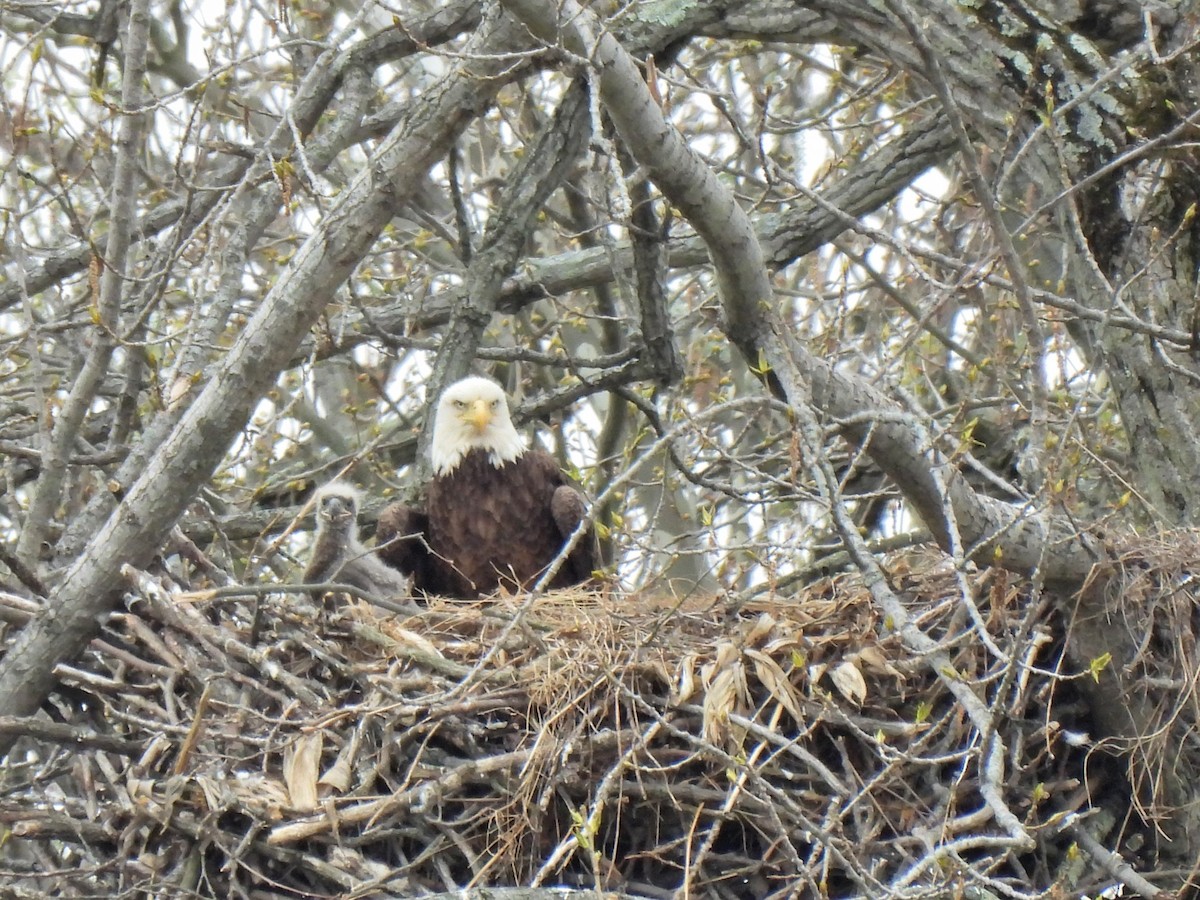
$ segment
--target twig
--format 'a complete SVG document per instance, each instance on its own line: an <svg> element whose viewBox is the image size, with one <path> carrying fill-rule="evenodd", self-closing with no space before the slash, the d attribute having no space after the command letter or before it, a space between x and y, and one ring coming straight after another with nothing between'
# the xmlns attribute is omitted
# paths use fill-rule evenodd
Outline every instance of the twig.
<svg viewBox="0 0 1200 900"><path fill-rule="evenodd" d="M1118 854L1105 847L1080 823L1073 822L1063 830L1069 832L1080 848L1099 864L1104 871L1141 896L1150 900L1169 900L1177 896L1172 892L1158 888L1137 872Z"/></svg>
<svg viewBox="0 0 1200 900"><path fill-rule="evenodd" d="M37 718L11 717L0 717L0 733L29 737L46 742L79 747L89 747L130 757L140 756L145 750L145 742L128 740L75 727L67 724L52 722Z"/></svg>

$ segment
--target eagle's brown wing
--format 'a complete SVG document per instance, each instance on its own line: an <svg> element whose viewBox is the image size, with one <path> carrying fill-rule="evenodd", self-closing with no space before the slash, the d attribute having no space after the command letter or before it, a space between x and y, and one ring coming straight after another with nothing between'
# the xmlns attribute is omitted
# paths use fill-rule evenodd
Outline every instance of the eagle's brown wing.
<svg viewBox="0 0 1200 900"><path fill-rule="evenodd" d="M428 516L423 512L401 503L393 503L383 509L378 518L376 530L376 555L388 565L410 577L414 588L430 593L436 592L437 588L431 582L430 575L431 569L428 542Z"/></svg>
<svg viewBox="0 0 1200 900"><path fill-rule="evenodd" d="M568 481L553 456L535 450L532 455L547 480L555 485L549 501L551 516L558 531L561 544L566 542L587 517L585 497ZM556 587L579 584L590 580L596 567L597 556L594 532L589 523L550 585Z"/></svg>
<svg viewBox="0 0 1200 900"><path fill-rule="evenodd" d="M551 503L552 515L564 541L568 540L587 515L586 506L583 496L572 485L564 484L555 489ZM590 523L564 562L563 571L567 572L568 584L578 584L590 580L597 566L596 538Z"/></svg>

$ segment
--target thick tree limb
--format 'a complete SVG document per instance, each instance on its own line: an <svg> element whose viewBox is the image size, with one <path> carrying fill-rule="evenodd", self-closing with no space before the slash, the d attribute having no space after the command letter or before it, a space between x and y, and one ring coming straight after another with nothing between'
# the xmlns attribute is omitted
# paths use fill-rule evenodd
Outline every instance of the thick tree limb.
<svg viewBox="0 0 1200 900"><path fill-rule="evenodd" d="M764 325L757 311L760 304L770 304L773 295L764 255L745 213L699 156L665 118L643 81L638 68L613 34L601 29L594 17L572 2L559 6L557 22L554 10L532 0L504 0L504 6L522 19L538 37L554 45L561 41L568 51L596 65L603 101L622 137L662 191L676 205L701 236L714 263L726 318L724 331L749 360L756 354L756 334Z"/></svg>

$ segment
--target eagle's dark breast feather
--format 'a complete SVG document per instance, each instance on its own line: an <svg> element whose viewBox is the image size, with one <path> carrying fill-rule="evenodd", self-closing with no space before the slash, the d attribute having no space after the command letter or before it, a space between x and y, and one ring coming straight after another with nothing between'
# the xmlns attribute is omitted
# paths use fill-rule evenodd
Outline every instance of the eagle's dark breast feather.
<svg viewBox="0 0 1200 900"><path fill-rule="evenodd" d="M413 576L416 587L431 593L471 599L502 587L512 591L534 586L581 520L585 513L582 497L565 480L554 458L535 449L500 467L493 466L484 450L471 450L451 473L433 478L428 486L425 515L404 507L390 507L380 516L379 544L391 544L380 553L390 563ZM590 533L578 543L548 586L554 588L577 584L590 578L595 563ZM394 539L403 534L415 535L407 541Z"/></svg>

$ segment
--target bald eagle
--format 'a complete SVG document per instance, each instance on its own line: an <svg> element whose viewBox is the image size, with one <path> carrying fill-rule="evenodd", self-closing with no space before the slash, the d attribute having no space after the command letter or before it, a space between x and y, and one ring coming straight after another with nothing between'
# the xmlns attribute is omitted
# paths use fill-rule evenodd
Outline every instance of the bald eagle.
<svg viewBox="0 0 1200 900"><path fill-rule="evenodd" d="M541 450L528 449L512 423L505 394L497 383L485 378L469 377L447 387L436 407L430 455L434 476L427 488L424 511L395 502L381 512L377 527L377 553L388 563L412 578L414 587L427 593L471 600L504 587L512 592L535 585L585 517L585 503L579 492L568 483L554 458ZM587 581L593 572L595 555L590 530L577 542L547 587L563 587Z"/></svg>

